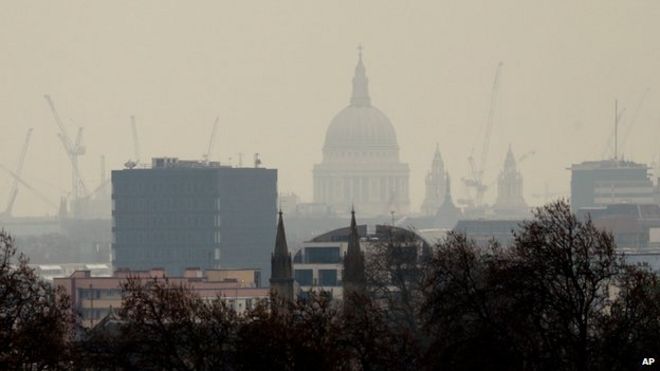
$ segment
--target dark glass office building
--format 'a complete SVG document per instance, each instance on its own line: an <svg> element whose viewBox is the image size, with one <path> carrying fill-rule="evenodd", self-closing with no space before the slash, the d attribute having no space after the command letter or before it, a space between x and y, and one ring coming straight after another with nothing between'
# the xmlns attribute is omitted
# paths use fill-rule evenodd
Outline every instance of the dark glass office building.
<svg viewBox="0 0 660 371"><path fill-rule="evenodd" d="M273 246L276 228L277 170L261 168L236 168L195 161L182 161L175 158L154 158L150 168L129 168L112 172L113 228L113 269L127 268L133 270L142 270L162 266L171 276L182 274L186 267L213 268L230 268L249 267L260 268L266 280L270 275L270 256Z"/></svg>
<svg viewBox="0 0 660 371"><path fill-rule="evenodd" d="M629 161L612 159L614 160L590 161L574 164L571 168L571 207L575 213L583 208L602 207L614 204L649 204L654 203L653 184L649 177L647 166Z"/></svg>

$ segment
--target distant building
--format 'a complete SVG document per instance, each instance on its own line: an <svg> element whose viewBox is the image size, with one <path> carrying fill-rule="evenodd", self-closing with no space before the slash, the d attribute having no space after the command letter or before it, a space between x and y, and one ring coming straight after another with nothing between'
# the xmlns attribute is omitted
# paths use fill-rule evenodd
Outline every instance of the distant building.
<svg viewBox="0 0 660 371"><path fill-rule="evenodd" d="M110 264L96 263L64 263L62 264L29 264L29 265L41 279L51 282L56 278L68 277L76 271L89 271L92 277L107 277L112 276L112 269Z"/></svg>
<svg viewBox="0 0 660 371"><path fill-rule="evenodd" d="M580 209L577 214L582 219L591 218L595 226L606 231L611 232L619 249L631 249L660 248L660 205L654 204L611 204L606 206Z"/></svg>
<svg viewBox="0 0 660 371"><path fill-rule="evenodd" d="M425 180L425 197L421 206L421 213L428 216L435 215L442 204L446 193L447 175L445 169L443 160L438 146L437 145L432 162L430 171L427 174Z"/></svg>
<svg viewBox="0 0 660 371"><path fill-rule="evenodd" d="M239 314L254 307L260 300L268 300L269 289L260 287L260 272L256 269L211 270L203 271L198 268L189 268L183 271L183 276L167 276L164 270L159 268L146 271L118 271L111 277L93 277L90 271L77 271L67 278L54 278L54 285L63 287L71 300L71 308L81 315L82 325L86 327L92 327L114 310L122 309L122 293L121 284L129 277L136 277L144 283L150 282L154 279L164 281L166 277L169 283L174 285L185 284L193 292L208 300L220 298L231 308L235 309Z"/></svg>
<svg viewBox="0 0 660 371"><path fill-rule="evenodd" d="M326 132L322 163L314 165L314 203L326 203L338 214L347 215L352 205L366 216L388 215L392 211L402 215L409 211L409 166L399 161L399 148L394 127L386 115L371 104L365 67L360 54L353 81L353 90L350 104L337 114L332 120Z"/></svg>
<svg viewBox="0 0 660 371"><path fill-rule="evenodd" d="M511 146L509 146L506 156L503 168L498 177L497 186L497 196L496 201L493 207L495 213L498 217L507 216L527 216L529 213L529 209L523 197L523 180L522 176L518 170L515 158L512 151Z"/></svg>
<svg viewBox="0 0 660 371"><path fill-rule="evenodd" d="M473 220L459 220L453 231L465 234L470 239L474 240L478 246L487 247L492 239L505 246L511 244L514 239L514 232L519 231L523 220L507 219L477 219Z"/></svg>
<svg viewBox="0 0 660 371"><path fill-rule="evenodd" d="M654 189L648 173L649 168L645 165L623 160L613 159L600 161L590 161L572 165L571 169L571 207L575 213L582 208L599 207L614 204L628 203L635 204L649 204L654 203Z"/></svg>
<svg viewBox="0 0 660 371"><path fill-rule="evenodd" d="M343 299L344 281L346 273L344 264L350 244L353 248L351 256L356 257L355 250L356 245L367 257L372 246L385 240L392 234L406 236L415 243L410 248L414 250L413 255L417 258L430 251L430 245L424 238L410 230L389 225L376 225L374 230L366 225L361 225L357 225L332 230L303 243L295 254L293 259L294 277L302 292L313 290L321 290L331 293L333 298ZM350 264L354 264L356 259L349 258ZM360 281L359 273L353 272ZM359 235L359 240L355 239L355 234ZM358 260L357 265L361 264Z"/></svg>
<svg viewBox="0 0 660 371"><path fill-rule="evenodd" d="M297 206L301 203L300 198L297 194L290 192L292 193L280 193L278 199L278 206L282 212L288 215L296 212Z"/></svg>
<svg viewBox="0 0 660 371"><path fill-rule="evenodd" d="M255 266L260 268L268 278L270 274L270 254L275 235L273 227L275 221L277 196L277 170L260 168L236 168L221 166L215 162L181 161L175 158L153 158L152 168L137 168L112 171L113 205L113 264L115 268L128 268L134 270L143 270L155 266L162 267L171 275L181 274L186 267L200 267L204 269Z"/></svg>
<svg viewBox="0 0 660 371"><path fill-rule="evenodd" d="M448 173L445 173L445 186L443 186L444 194L442 198L442 202L435 210L433 214L429 215L407 216L397 221L395 225L412 227L416 230L451 230L455 226L457 221L463 217L463 211L454 204L451 192L451 179Z"/></svg>

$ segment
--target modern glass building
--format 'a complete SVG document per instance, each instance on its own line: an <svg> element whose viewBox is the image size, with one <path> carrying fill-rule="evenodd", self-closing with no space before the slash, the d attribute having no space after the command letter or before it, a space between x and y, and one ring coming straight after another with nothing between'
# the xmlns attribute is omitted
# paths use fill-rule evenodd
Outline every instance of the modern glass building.
<svg viewBox="0 0 660 371"><path fill-rule="evenodd" d="M571 208L576 212L582 208L596 207L622 203L645 204L654 203L653 184L649 177L647 166L629 161L612 159L613 160L591 161L576 164L571 167Z"/></svg>

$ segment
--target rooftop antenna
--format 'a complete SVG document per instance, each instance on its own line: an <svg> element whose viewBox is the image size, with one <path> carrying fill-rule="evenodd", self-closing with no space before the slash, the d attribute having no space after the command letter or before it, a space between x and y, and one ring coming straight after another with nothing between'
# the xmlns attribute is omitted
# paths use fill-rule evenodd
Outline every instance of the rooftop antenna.
<svg viewBox="0 0 660 371"><path fill-rule="evenodd" d="M209 142L207 150L203 155L203 161L206 165L209 162L212 155L212 152L214 148L216 134L217 128L219 121L219 116L217 116L215 121L212 127L211 135L209 139Z"/></svg>
<svg viewBox="0 0 660 371"><path fill-rule="evenodd" d="M614 160L618 160L618 123L619 119L618 114L618 100L615 99L615 108L614 115L615 119L614 132Z"/></svg>
<svg viewBox="0 0 660 371"><path fill-rule="evenodd" d="M259 156L259 153L255 153L254 156L254 167L258 169L262 162Z"/></svg>

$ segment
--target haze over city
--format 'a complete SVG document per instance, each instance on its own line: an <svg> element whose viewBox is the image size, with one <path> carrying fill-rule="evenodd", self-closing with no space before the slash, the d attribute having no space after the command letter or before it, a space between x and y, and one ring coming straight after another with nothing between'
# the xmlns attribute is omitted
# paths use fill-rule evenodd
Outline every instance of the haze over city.
<svg viewBox="0 0 660 371"><path fill-rule="evenodd" d="M401 161L409 164L411 210L418 210L424 196L424 181L437 142L458 199L466 193L460 179L469 175L468 155L480 156L496 67L503 62L484 183L494 183L510 143L517 158L534 151L518 166L524 178L524 197L531 206L544 202L543 193L569 197L570 164L611 157L615 98L622 112L619 151L625 158L652 165L659 158L657 140L660 136L660 73L660 47L655 39L660 32L660 4L654 1L602 1L535 3L508 0L448 2L433 1L385 3L378 1L315 3L302 1L264 2L82 2L4 2L0 16L0 42L4 51L0 63L0 164L14 168L28 127L34 128L23 171L24 179L56 203L71 190L70 164L57 136L58 129L43 96L50 93L70 133L82 125L87 153L79 159L83 178L92 190L99 182L99 157L105 154L107 170L120 169L133 155L130 116L135 114L143 162L160 155L200 160L207 146L213 121L220 117L213 159L237 165L240 152L245 166L250 166L253 154L259 152L264 166L278 169L278 192L296 192L305 202L312 199L312 166L321 161L325 132L333 116L349 103L358 45L364 45L363 55L372 103L390 118L397 134ZM15 215L53 214L58 211L21 189L14 211ZM5 173L0 180L0 195L8 194L12 179ZM495 186L486 192L485 201L494 202Z"/></svg>

